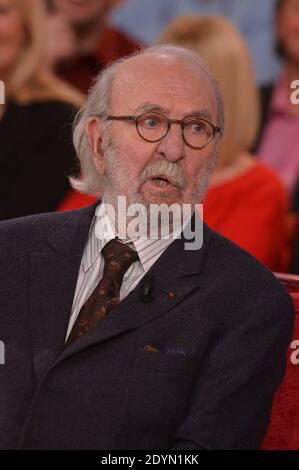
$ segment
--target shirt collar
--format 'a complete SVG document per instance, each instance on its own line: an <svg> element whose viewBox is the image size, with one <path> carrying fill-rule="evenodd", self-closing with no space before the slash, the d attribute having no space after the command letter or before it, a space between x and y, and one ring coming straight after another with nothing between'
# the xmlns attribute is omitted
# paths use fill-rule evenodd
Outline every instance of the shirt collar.
<svg viewBox="0 0 299 470"><path fill-rule="evenodd" d="M96 207L96 213L93 219L90 229L82 260L82 266L85 273L94 263L100 255L103 248L111 239L118 238L123 243L131 243L133 248L137 251L142 268L146 272L154 263L165 250L180 234L183 229L179 229L170 237L162 239L138 238L134 240L120 238L116 233L115 228L110 219L104 201Z"/></svg>

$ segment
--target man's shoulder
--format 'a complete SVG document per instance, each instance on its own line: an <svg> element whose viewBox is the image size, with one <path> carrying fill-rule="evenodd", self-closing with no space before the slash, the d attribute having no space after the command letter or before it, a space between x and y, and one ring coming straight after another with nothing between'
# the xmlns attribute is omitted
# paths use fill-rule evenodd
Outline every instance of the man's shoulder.
<svg viewBox="0 0 299 470"><path fill-rule="evenodd" d="M219 315L222 321L227 321L239 326L241 320L250 321L264 321L266 316L268 321L274 321L278 323L287 323L291 332L294 318L294 308L292 300L286 289L282 285L276 275L249 253L214 230L210 229L210 238L204 264L204 284L209 292L213 292L215 305L221 306Z"/></svg>
<svg viewBox="0 0 299 470"><path fill-rule="evenodd" d="M273 287L281 290L281 285L274 274L268 268L252 255L241 247L210 227L206 227L209 232L209 241L205 263L205 271L212 274L216 282L223 283L229 283L238 286L250 286L259 290L267 289L267 287Z"/></svg>
<svg viewBox="0 0 299 470"><path fill-rule="evenodd" d="M47 247L47 240L58 230L70 230L73 225L85 219L92 219L92 209L94 205L86 208L60 212L45 213L12 219L0 222L0 255L7 254L14 254L21 252L41 251Z"/></svg>

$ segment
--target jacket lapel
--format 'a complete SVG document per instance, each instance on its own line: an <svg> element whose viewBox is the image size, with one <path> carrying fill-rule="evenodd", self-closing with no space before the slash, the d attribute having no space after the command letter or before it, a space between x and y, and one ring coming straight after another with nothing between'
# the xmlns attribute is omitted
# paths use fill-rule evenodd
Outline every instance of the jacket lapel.
<svg viewBox="0 0 299 470"><path fill-rule="evenodd" d="M96 204L84 209L70 213L55 232L51 234L47 242L49 247L47 251L32 253L31 258L30 308L31 314L30 318L33 349L33 360L37 376L40 376L62 351L73 301L79 269L88 233L95 209Z"/></svg>

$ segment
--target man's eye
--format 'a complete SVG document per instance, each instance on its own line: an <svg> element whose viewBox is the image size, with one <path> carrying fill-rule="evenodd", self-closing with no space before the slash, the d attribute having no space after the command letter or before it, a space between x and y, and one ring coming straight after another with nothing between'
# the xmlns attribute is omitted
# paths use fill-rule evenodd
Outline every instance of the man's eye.
<svg viewBox="0 0 299 470"><path fill-rule="evenodd" d="M206 126L204 122L194 121L196 122L192 122L188 123L188 126L193 133L196 134L202 133L206 130Z"/></svg>
<svg viewBox="0 0 299 470"><path fill-rule="evenodd" d="M160 126L161 126L162 121L161 118L155 116L151 116L143 119L142 124L144 126L149 129L154 129Z"/></svg>

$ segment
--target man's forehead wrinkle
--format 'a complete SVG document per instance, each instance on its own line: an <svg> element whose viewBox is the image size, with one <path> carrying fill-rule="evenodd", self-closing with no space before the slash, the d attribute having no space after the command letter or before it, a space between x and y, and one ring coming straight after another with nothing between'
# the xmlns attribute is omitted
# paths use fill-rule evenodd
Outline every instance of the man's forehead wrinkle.
<svg viewBox="0 0 299 470"><path fill-rule="evenodd" d="M113 101L115 105L115 113L121 105L122 111L131 114L144 111L145 113L151 107L140 108L142 103L152 103L157 106L158 111L159 107L164 108L166 112L172 113L171 103L175 103L177 98L180 102L187 101L191 104L191 98L193 102L191 108L196 110L196 114L210 120L213 113L215 97L211 84L203 70L191 64L184 62L180 62L179 68L173 69L178 66L178 61L163 60L158 56L151 55L149 56L140 56L134 57L119 65L117 69L111 92L111 105ZM181 110L185 115L189 115L190 108ZM140 99L134 102L134 97L137 93ZM208 113L202 113L202 108L209 110ZM168 111L168 100L170 108ZM126 112L124 108L128 108Z"/></svg>
<svg viewBox="0 0 299 470"><path fill-rule="evenodd" d="M142 103L132 109L133 114L134 113L144 113L150 111L155 111L160 112L168 116L171 113L169 109L157 103L155 103L147 101L147 102ZM211 113L208 109L204 108L194 108L192 109L187 109L184 111L183 118L190 116L195 116L210 120L211 120Z"/></svg>

